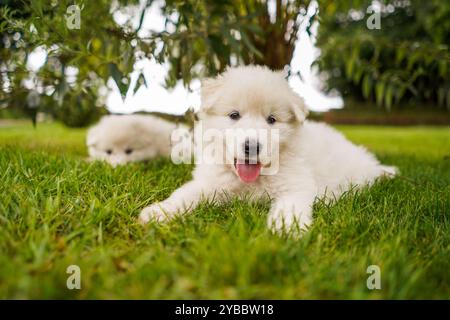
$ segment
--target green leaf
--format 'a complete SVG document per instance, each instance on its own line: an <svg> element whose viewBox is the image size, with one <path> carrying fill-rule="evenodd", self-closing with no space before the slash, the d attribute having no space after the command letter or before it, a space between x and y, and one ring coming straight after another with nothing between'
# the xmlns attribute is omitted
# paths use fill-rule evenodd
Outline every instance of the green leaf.
<svg viewBox="0 0 450 320"><path fill-rule="evenodd" d="M357 85L359 85L359 83L363 74L364 71L363 68L359 67L357 67L353 75L353 83Z"/></svg>
<svg viewBox="0 0 450 320"><path fill-rule="evenodd" d="M248 37L246 33L247 32L241 32L241 36L244 43L254 54L260 58L263 58L263 54L255 47Z"/></svg>
<svg viewBox="0 0 450 320"><path fill-rule="evenodd" d="M398 65L402 62L406 55L406 50L403 46L398 48L397 47L396 54L396 64Z"/></svg>
<svg viewBox="0 0 450 320"><path fill-rule="evenodd" d="M346 66L346 74L348 79L352 79L352 77L355 65L357 60L358 54L358 50L356 46L352 49L352 52L350 57L347 61Z"/></svg>
<svg viewBox="0 0 450 320"><path fill-rule="evenodd" d="M395 91L395 95L396 103L398 104L403 97L406 91L407 87L407 85L402 85L396 90Z"/></svg>
<svg viewBox="0 0 450 320"><path fill-rule="evenodd" d="M245 26L249 31L250 31L254 33L259 35L263 35L264 33L264 31L259 25L251 23Z"/></svg>
<svg viewBox="0 0 450 320"><path fill-rule="evenodd" d="M444 78L446 77L447 72L448 62L443 59L441 60L439 60L438 65L439 75Z"/></svg>
<svg viewBox="0 0 450 320"><path fill-rule="evenodd" d="M379 81L376 83L375 90L376 98L376 102L378 106L382 106L383 102L384 92L385 88L385 84L383 81Z"/></svg>
<svg viewBox="0 0 450 320"><path fill-rule="evenodd" d="M413 52L412 55L409 56L407 67L408 70L411 70L415 63L419 60L420 56L420 52L416 51L417 52Z"/></svg>
<svg viewBox="0 0 450 320"><path fill-rule="evenodd" d="M390 85L388 86L387 86L385 94L385 105L388 111L389 110L390 112L392 105L393 91L393 87L394 86Z"/></svg>
<svg viewBox="0 0 450 320"><path fill-rule="evenodd" d="M118 87L122 97L122 99L124 99L128 90L128 86L125 84L123 82L124 75L123 74L115 63L108 63L108 68L110 76L112 77Z"/></svg>
<svg viewBox="0 0 450 320"><path fill-rule="evenodd" d="M372 80L370 75L368 74L366 74L363 79L362 85L362 89L363 97L366 99L368 99L371 93L372 87Z"/></svg>
<svg viewBox="0 0 450 320"><path fill-rule="evenodd" d="M148 88L146 80L143 73L141 73L138 78L135 85L133 93L133 95L136 94L136 93L141 86L143 85Z"/></svg>

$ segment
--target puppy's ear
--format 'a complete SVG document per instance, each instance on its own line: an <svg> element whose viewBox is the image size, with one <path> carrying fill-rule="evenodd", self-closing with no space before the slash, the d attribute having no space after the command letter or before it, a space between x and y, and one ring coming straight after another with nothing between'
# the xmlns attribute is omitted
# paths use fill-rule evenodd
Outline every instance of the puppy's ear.
<svg viewBox="0 0 450 320"><path fill-rule="evenodd" d="M276 73L284 80L287 80L288 78L288 71L283 69L284 70L273 71Z"/></svg>
<svg viewBox="0 0 450 320"><path fill-rule="evenodd" d="M92 127L88 132L87 134L86 143L88 147L92 147L93 146L98 142L99 136L99 131L97 127Z"/></svg>
<svg viewBox="0 0 450 320"><path fill-rule="evenodd" d="M304 122L306 118L309 113L309 111L304 102L303 98L301 97L297 94L293 92L291 101L292 107L296 120L300 122L300 123Z"/></svg>
<svg viewBox="0 0 450 320"><path fill-rule="evenodd" d="M211 108L215 103L217 99L217 93L218 89L222 86L223 82L223 78L220 76L216 77L218 78L209 78L202 80L201 85L201 106L200 111L204 112Z"/></svg>

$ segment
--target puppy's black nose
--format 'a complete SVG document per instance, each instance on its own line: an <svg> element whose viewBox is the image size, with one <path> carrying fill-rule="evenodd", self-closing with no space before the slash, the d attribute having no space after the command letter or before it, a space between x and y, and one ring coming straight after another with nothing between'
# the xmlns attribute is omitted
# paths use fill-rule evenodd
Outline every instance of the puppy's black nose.
<svg viewBox="0 0 450 320"><path fill-rule="evenodd" d="M246 139L244 145L244 151L246 156L258 155L260 152L262 147L260 143L256 141L251 141L248 139Z"/></svg>

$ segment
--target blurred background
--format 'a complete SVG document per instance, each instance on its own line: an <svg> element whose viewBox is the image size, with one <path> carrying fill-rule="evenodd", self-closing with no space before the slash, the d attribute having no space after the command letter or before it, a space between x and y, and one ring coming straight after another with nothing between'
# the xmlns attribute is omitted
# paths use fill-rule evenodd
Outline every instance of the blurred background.
<svg viewBox="0 0 450 320"><path fill-rule="evenodd" d="M228 66L258 64L285 71L294 90L302 96L313 113L312 117L332 123L369 124L450 124L450 2L438 0L349 1L241 0L173 0L163 1L153 0L77 1L55 0L0 0L0 122L25 117L35 123L42 121L59 121L70 127L85 127L96 121L102 114L115 113L154 112L181 115L190 109L199 109L200 78L218 75Z"/></svg>

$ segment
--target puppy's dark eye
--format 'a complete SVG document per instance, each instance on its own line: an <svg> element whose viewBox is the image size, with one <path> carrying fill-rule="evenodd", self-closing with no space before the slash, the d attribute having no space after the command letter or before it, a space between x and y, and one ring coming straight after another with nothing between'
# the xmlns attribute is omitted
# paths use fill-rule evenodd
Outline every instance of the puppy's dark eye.
<svg viewBox="0 0 450 320"><path fill-rule="evenodd" d="M229 112L229 117L234 120L236 120L240 119L240 113L238 111L234 111L230 113Z"/></svg>
<svg viewBox="0 0 450 320"><path fill-rule="evenodd" d="M273 124L277 121L275 117L272 115L270 115L267 119L267 123L269 124Z"/></svg>
<svg viewBox="0 0 450 320"><path fill-rule="evenodd" d="M126 148L128 149L125 149L125 154L129 154L128 155L132 153L133 151L134 150L130 148Z"/></svg>
<svg viewBox="0 0 450 320"><path fill-rule="evenodd" d="M106 152L106 153L110 155L111 153L112 155L112 150L111 149L107 149Z"/></svg>

